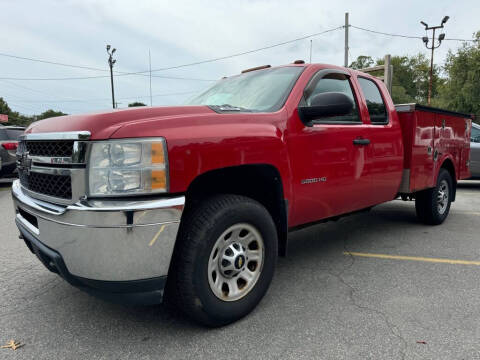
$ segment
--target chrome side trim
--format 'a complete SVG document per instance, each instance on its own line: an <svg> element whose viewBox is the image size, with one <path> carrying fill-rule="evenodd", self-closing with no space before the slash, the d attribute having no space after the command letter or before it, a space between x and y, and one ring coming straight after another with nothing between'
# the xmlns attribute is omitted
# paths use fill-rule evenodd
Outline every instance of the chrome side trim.
<svg viewBox="0 0 480 360"><path fill-rule="evenodd" d="M154 200L136 201L105 201L97 200L81 201L75 204L68 206L66 210L87 211L105 212L116 211L140 211L170 207L183 207L185 203L185 196L177 196L179 197Z"/></svg>
<svg viewBox="0 0 480 360"><path fill-rule="evenodd" d="M123 225L97 225L79 224L75 224L67 222L58 221L38 214L35 214L36 217L60 225L83 228L100 229L131 229L139 227L144 227L157 226L175 224L179 224L181 220L173 221L161 222L141 224Z"/></svg>
<svg viewBox="0 0 480 360"><path fill-rule="evenodd" d="M92 134L88 131L73 131L71 132L62 132L40 133L32 133L21 135L20 138L22 140L89 140Z"/></svg>

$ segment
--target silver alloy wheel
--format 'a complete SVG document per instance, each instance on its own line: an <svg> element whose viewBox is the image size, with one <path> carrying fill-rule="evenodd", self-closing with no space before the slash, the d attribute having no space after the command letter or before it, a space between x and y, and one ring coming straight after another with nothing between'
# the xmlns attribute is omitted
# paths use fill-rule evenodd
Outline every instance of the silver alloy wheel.
<svg viewBox="0 0 480 360"><path fill-rule="evenodd" d="M253 289L260 276L263 267L264 259L264 244L263 239L259 231L251 225L246 223L239 223L231 226L220 235L211 251L208 264L208 277L210 288L216 297L224 301L235 301L241 299Z"/></svg>
<svg viewBox="0 0 480 360"><path fill-rule="evenodd" d="M448 184L446 180L442 180L439 187L437 194L437 206L439 214L442 215L444 214L448 206L449 200L449 188Z"/></svg>

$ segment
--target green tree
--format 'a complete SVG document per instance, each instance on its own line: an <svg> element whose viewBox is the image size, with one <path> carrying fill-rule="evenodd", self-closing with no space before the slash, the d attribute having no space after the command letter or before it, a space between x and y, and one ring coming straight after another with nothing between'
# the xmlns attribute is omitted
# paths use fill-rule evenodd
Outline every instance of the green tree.
<svg viewBox="0 0 480 360"><path fill-rule="evenodd" d="M50 109L46 111L37 116L36 115L36 120L40 120L48 118L60 116L67 115L67 114L60 111L55 111L51 109Z"/></svg>
<svg viewBox="0 0 480 360"><path fill-rule="evenodd" d="M374 61L372 57L369 56L359 55L356 60L351 63L349 67L353 69L361 69L371 67L374 63Z"/></svg>
<svg viewBox="0 0 480 360"><path fill-rule="evenodd" d="M392 97L395 103L414 102L427 105L429 80L430 62L424 54L420 53L414 56L392 56L391 63L393 66L393 72ZM433 70L432 93L432 99L438 94L438 90L444 80L439 77L441 68L435 64ZM384 60L379 58L376 65L384 65ZM393 88L397 88L395 92Z"/></svg>
<svg viewBox="0 0 480 360"><path fill-rule="evenodd" d="M28 117L22 115L17 112L12 110L8 104L3 98L4 97L0 97L0 114L3 114L8 115L9 119L8 120L8 124L11 125L20 125L25 126L29 124L30 122L28 118Z"/></svg>
<svg viewBox="0 0 480 360"><path fill-rule="evenodd" d="M471 44L465 43L456 53L449 51L444 68L447 77L446 81L440 89L440 100L447 109L467 113L475 114L477 121L480 117L480 31L475 34L477 41Z"/></svg>
<svg viewBox="0 0 480 360"><path fill-rule="evenodd" d="M141 102L134 102L129 104L128 103L128 107L134 107L145 106L147 105Z"/></svg>
<svg viewBox="0 0 480 360"><path fill-rule="evenodd" d="M6 101L0 96L0 114L5 114L9 116L8 125L14 125L27 126L33 122L39 120L57 116L68 115L60 111L55 111L50 109L38 115L29 116L23 115L18 112L11 109Z"/></svg>
<svg viewBox="0 0 480 360"><path fill-rule="evenodd" d="M391 62L393 70L392 98L395 103L404 103L415 102L423 104L427 104L430 62L424 54L419 54L414 56L391 56ZM361 55L352 63L350 67L358 69L372 66L374 63L370 56ZM434 66L432 88L433 98L437 95L439 87L443 84L443 79L439 77L440 70L440 66ZM384 65L384 59L377 59L374 65ZM377 76L383 76L383 71L380 70L371 74Z"/></svg>
<svg viewBox="0 0 480 360"><path fill-rule="evenodd" d="M11 113L11 109L8 105L8 103L2 98L4 97L0 97L0 114L9 115Z"/></svg>

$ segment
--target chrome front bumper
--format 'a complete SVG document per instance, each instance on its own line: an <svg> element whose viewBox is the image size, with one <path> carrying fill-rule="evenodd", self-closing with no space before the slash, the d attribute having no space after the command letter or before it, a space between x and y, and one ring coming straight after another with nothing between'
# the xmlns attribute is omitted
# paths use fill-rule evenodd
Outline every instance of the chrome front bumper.
<svg viewBox="0 0 480 360"><path fill-rule="evenodd" d="M170 198L137 200L128 199L122 200L85 200L66 206L56 205L33 198L24 192L18 180L11 185L17 223L41 243L60 254L69 273L77 277L93 280L115 282L135 281L167 276L185 200L183 196Z"/></svg>

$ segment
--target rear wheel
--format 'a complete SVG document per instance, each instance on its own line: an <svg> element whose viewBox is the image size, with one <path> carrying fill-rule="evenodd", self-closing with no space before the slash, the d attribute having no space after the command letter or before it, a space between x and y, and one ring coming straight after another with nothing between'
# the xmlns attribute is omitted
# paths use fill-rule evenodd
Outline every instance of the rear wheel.
<svg viewBox="0 0 480 360"><path fill-rule="evenodd" d="M266 292L273 276L277 253L277 235L275 225L268 211L259 203L249 198L235 195L219 195L206 200L183 218L172 267L169 274L170 290L173 288L175 302L188 316L208 326L221 326L232 322L248 314L260 301Z"/></svg>
<svg viewBox="0 0 480 360"><path fill-rule="evenodd" d="M447 217L450 209L453 192L453 183L449 172L445 169L440 169L439 175L437 180L437 184L435 188L425 190L417 193L415 202L417 217L426 224L435 225L441 224Z"/></svg>

